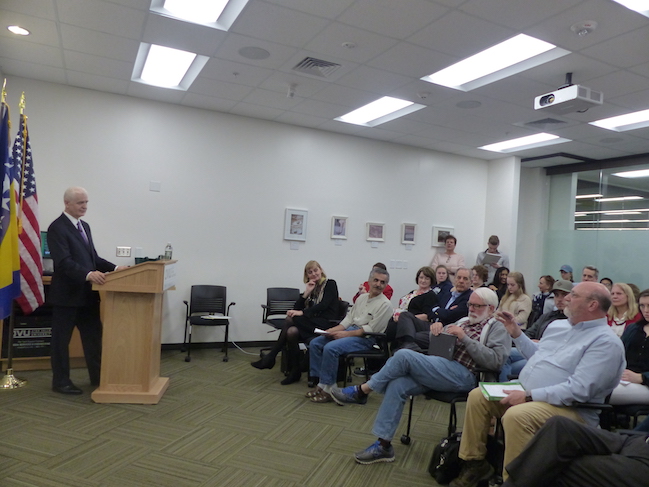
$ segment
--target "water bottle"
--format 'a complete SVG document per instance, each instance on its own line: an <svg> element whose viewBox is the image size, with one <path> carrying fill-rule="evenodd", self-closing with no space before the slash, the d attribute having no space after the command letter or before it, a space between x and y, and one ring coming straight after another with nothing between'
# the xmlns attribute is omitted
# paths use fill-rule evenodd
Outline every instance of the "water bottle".
<svg viewBox="0 0 649 487"><path fill-rule="evenodd" d="M173 249L171 245L171 243L167 243L164 254L164 260L170 260L172 259L172 255Z"/></svg>

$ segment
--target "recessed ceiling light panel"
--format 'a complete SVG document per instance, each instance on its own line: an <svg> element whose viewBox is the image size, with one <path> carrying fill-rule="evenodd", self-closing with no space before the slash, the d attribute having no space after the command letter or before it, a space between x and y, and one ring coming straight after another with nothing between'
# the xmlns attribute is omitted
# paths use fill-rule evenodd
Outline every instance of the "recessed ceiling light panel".
<svg viewBox="0 0 649 487"><path fill-rule="evenodd" d="M570 141L570 139L566 139L552 134L544 133L540 133L532 135L483 146L478 148L480 149L503 153L507 153L561 143Z"/></svg>
<svg viewBox="0 0 649 487"><path fill-rule="evenodd" d="M487 49L433 74L420 78L425 81L463 91L469 91L558 58L571 53L549 43L524 34L520 34L501 43Z"/></svg>
<svg viewBox="0 0 649 487"><path fill-rule="evenodd" d="M335 119L335 120L368 127L373 127L406 115L426 107L406 100L386 96Z"/></svg>
<svg viewBox="0 0 649 487"><path fill-rule="evenodd" d="M640 178L649 177L649 169L643 169L641 170L637 170L621 172L611 174L614 176L625 178Z"/></svg>
<svg viewBox="0 0 649 487"><path fill-rule="evenodd" d="M590 124L606 129L619 132L642 128L649 126L649 109L643 110L626 114L590 122Z"/></svg>
<svg viewBox="0 0 649 487"><path fill-rule="evenodd" d="M221 30L228 31L234 22L248 2L247 0L152 0L150 10L154 13L184 21L207 26Z"/></svg>
<svg viewBox="0 0 649 487"><path fill-rule="evenodd" d="M189 52L153 44L141 43L136 60L132 76L132 81L160 87L185 91L189 88L209 59L207 56L202 56Z"/></svg>

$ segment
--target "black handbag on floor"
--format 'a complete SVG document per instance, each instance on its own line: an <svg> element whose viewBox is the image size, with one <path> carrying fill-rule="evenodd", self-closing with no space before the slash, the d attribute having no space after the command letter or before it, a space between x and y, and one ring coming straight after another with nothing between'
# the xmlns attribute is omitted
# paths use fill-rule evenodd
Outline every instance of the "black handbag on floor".
<svg viewBox="0 0 649 487"><path fill-rule="evenodd" d="M450 436L442 439L435 447L429 464L428 471L433 478L440 484L448 484L459 475L461 468L461 461L459 457L459 449L461 436L461 432L456 432Z"/></svg>

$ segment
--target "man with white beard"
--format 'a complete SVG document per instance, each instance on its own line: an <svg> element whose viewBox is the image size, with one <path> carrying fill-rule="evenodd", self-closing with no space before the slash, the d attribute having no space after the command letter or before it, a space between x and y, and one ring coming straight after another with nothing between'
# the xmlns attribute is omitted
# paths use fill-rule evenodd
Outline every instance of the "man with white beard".
<svg viewBox="0 0 649 487"><path fill-rule="evenodd" d="M476 367L499 370L511 349L511 339L503 324L493 317L498 301L496 293L488 288L479 288L471 294L468 302L469 316L443 328L437 323L431 324L431 333L438 336L442 331L458 337L453 360L435 356L429 356L407 349L398 350L387 362L385 366L367 382L358 386L350 386L343 389L332 388L332 396L338 404L350 403L365 404L370 393L375 391L385 395L376 417L372 432L379 439L368 448L355 454L356 462L363 464L394 461L395 456L391 441L397 429L406 400L411 395L418 395L430 390L446 392L460 392L469 391L475 387L475 376L473 372Z"/></svg>

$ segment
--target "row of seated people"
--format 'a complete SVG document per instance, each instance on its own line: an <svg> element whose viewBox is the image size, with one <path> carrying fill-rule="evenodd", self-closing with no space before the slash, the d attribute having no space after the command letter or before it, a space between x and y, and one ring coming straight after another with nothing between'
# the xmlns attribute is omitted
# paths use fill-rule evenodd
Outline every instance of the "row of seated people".
<svg viewBox="0 0 649 487"><path fill-rule="evenodd" d="M606 317L611 304L610 293L601 283L583 282L568 290L564 282L563 299L567 319L554 321L546 327L541 341L535 342L522 332L520 324L511 312L497 310L498 300L494 291L482 286L472 293L469 288L469 269L461 269L456 272L456 289L450 300L467 292L466 308L468 316L444 327L445 332L457 336L458 344L453 361L419 353L403 346L369 382L340 390L334 385L337 360L328 362L328 370L324 370L323 351L339 342L348 341L346 348L368 345L353 342L372 342L362 338L364 332L385 329L391 313L384 310L389 301L381 294L390 279L387 271L374 268L369 279L370 291L365 298L358 300L345 320L326 335L312 341L312 350L317 350L311 365L311 373L320 377L319 385L306 395L315 402L366 403L369 392L377 391L385 394L373 431L379 441L354 456L359 463L371 463L394 460L394 451L390 444L407 397L430 389L444 391L467 391L474 387L474 376L471 372L477 366L493 369L501 368L511 349L511 339L528 362L520 373L520 380L527 391L523 393L513 392L499 403L487 402L479 391L470 393L460 456L467 461L467 467L454 486L475 485L471 479L481 479L491 474L490 467L484 460L485 449L484 439L492 416L502 416L507 442L505 457L506 465L520 453L534 433L550 416L563 415L580 422L596 424L598 419L592 411L582 411L569 407L574 402L602 402L619 383L622 374L632 372L626 368L622 343L609 326ZM364 313L370 300L380 303L381 313ZM429 320L429 333L438 334L443 328ZM398 324L407 316L412 313L406 311L393 318ZM382 323L369 323L368 317L379 317ZM430 311L434 318L439 316L441 306ZM645 318L642 333L646 339L648 325ZM265 369L264 358L254 365ZM421 268L417 275L418 283L424 272Z"/></svg>

